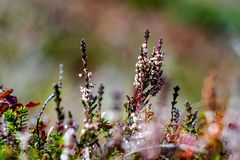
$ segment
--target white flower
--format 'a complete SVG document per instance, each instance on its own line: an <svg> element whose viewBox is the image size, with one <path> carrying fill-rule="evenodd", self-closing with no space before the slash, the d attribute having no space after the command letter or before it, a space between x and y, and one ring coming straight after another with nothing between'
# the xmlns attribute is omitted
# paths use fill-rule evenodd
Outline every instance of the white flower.
<svg viewBox="0 0 240 160"><path fill-rule="evenodd" d="M81 73L79 73L79 77L82 78L84 75Z"/></svg>
<svg viewBox="0 0 240 160"><path fill-rule="evenodd" d="M91 78L92 76L92 72L88 72L88 77Z"/></svg>
<svg viewBox="0 0 240 160"><path fill-rule="evenodd" d="M20 141L20 146L22 150L25 150L26 148L31 135L30 134L27 130L26 132L18 132L16 135L17 137Z"/></svg>
<svg viewBox="0 0 240 160"><path fill-rule="evenodd" d="M63 154L63 152L60 157L61 160L68 160L69 157L68 156L67 154ZM64 151L63 151L64 152Z"/></svg>
<svg viewBox="0 0 240 160"><path fill-rule="evenodd" d="M84 129L82 129L81 132L81 134L85 134L86 130Z"/></svg>
<svg viewBox="0 0 240 160"><path fill-rule="evenodd" d="M70 145L72 141L72 137L74 133L75 132L73 128L70 128L65 132L64 137L64 144L65 146L69 146Z"/></svg>
<svg viewBox="0 0 240 160"><path fill-rule="evenodd" d="M147 46L146 42L145 44L144 42L142 45L142 48L146 48Z"/></svg>
<svg viewBox="0 0 240 160"><path fill-rule="evenodd" d="M64 149L60 157L61 160L67 160L69 159L69 155L74 155L74 149L73 147L69 147L73 142L73 135L75 132L76 131L72 128L69 128L65 133L63 137L64 141Z"/></svg>
<svg viewBox="0 0 240 160"><path fill-rule="evenodd" d="M92 96L92 91L91 90L81 86L80 89L81 94L82 92L82 100L86 101L90 101L93 95Z"/></svg>

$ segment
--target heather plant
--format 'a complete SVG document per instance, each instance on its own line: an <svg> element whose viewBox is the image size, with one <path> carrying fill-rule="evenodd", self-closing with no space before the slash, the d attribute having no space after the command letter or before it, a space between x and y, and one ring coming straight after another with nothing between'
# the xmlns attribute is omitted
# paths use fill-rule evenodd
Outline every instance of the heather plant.
<svg viewBox="0 0 240 160"><path fill-rule="evenodd" d="M215 88L212 86L207 90L206 97L206 107L215 108L211 112L213 116L209 118L209 114L199 113L187 100L185 104L185 111L181 112L177 99L180 93L180 86L173 87L173 94L171 103L169 120L165 122L161 121L159 115L154 115L154 105L151 100L158 95L164 84L165 77L163 73L163 66L164 52L161 51L163 43L162 37L157 43L150 54L148 50L148 41L150 34L149 30L146 30L136 65L135 76L133 84L134 90L132 96L126 96L125 111L125 115L123 119L111 122L106 118L102 112L102 102L104 99L104 85L100 85L96 94L92 90L95 86L92 82L92 78L93 74L88 69L87 45L85 39L81 40L80 44L83 69L79 76L84 81L84 85L80 85L80 91L82 95L80 99L83 110L83 125L79 126L80 122L76 122L73 117L71 111L67 111L62 105L61 90L63 86L63 65L60 65L59 72L59 82L53 85L53 92L43 104L37 117L32 117L29 119L28 112L31 108L41 104L37 102L30 102L26 104L19 103L17 98L13 95L13 89L8 89L0 86L0 114L1 118L0 129L0 158L5 159L59 159L63 160L78 159L90 160L91 159L227 159L231 153L232 145L227 145L222 137L223 125L222 121L224 112L219 113L215 110L217 104L208 102L207 100L211 98L211 102L215 102ZM57 118L54 126L48 126L43 117L44 112L48 104L51 100L55 100ZM231 130L227 133L236 133L239 123L231 123ZM116 101L114 108L118 111L120 106ZM234 151L233 157L237 155Z"/></svg>

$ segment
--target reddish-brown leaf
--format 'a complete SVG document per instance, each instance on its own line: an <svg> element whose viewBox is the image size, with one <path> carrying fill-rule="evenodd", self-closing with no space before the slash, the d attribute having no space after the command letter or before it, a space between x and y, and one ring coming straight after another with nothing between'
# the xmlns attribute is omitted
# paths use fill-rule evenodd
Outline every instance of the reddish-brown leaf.
<svg viewBox="0 0 240 160"><path fill-rule="evenodd" d="M7 103L0 103L0 115L1 117L3 113L9 109L9 104Z"/></svg>
<svg viewBox="0 0 240 160"><path fill-rule="evenodd" d="M28 108L32 108L37 106L40 105L40 102L28 102L25 106Z"/></svg>
<svg viewBox="0 0 240 160"><path fill-rule="evenodd" d="M4 99L5 98L11 94L14 90L12 89L8 89L6 90L1 93L0 94L0 100Z"/></svg>

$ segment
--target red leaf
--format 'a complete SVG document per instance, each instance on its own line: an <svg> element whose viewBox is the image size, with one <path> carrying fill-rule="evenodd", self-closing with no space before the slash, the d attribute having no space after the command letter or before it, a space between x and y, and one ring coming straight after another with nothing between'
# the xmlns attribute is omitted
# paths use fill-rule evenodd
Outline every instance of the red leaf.
<svg viewBox="0 0 240 160"><path fill-rule="evenodd" d="M40 105L40 102L30 102L25 105L27 108L32 108L37 106Z"/></svg>
<svg viewBox="0 0 240 160"><path fill-rule="evenodd" d="M5 98L11 94L14 90L12 89L8 89L6 90L1 93L0 94L0 100L4 99Z"/></svg>
<svg viewBox="0 0 240 160"><path fill-rule="evenodd" d="M9 104L7 103L0 103L0 115L1 117L3 113L9 109Z"/></svg>

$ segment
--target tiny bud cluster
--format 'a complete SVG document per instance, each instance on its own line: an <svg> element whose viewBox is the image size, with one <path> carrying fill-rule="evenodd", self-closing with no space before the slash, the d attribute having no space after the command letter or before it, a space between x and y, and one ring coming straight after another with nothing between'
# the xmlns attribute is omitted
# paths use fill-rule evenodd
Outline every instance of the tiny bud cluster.
<svg viewBox="0 0 240 160"><path fill-rule="evenodd" d="M91 89L88 89L84 87L80 86L80 91L82 94L82 100L87 102L91 100L93 96Z"/></svg>

